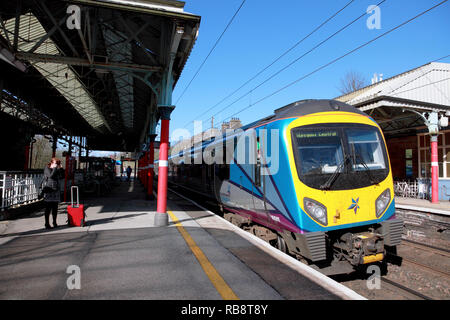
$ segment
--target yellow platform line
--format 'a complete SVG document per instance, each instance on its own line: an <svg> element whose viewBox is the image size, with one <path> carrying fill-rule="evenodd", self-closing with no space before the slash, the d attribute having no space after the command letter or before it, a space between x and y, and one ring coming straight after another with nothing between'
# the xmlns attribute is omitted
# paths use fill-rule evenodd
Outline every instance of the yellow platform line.
<svg viewBox="0 0 450 320"><path fill-rule="evenodd" d="M175 225L182 236L200 264L207 276L218 292L224 300L240 300L237 296L233 291L228 285L211 263L203 252L197 245L193 239L187 231L186 231L172 211L168 210L167 211L171 218L175 223Z"/></svg>

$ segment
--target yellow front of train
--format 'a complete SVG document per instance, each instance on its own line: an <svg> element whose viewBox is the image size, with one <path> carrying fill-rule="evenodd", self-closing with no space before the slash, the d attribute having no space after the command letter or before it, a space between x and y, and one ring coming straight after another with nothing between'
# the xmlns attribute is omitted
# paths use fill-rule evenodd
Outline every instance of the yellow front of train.
<svg viewBox="0 0 450 320"><path fill-rule="evenodd" d="M355 112L319 112L299 117L290 123L285 132L285 137L288 147L288 155L299 208L301 212L300 228L309 232L326 232L335 252L342 252L342 256L354 265L366 264L382 260L385 254L384 245L395 243L399 240L384 239L383 232L389 235L391 224L384 221L391 220L395 215L393 181L389 158L384 138L380 128L371 117L356 113Z"/></svg>

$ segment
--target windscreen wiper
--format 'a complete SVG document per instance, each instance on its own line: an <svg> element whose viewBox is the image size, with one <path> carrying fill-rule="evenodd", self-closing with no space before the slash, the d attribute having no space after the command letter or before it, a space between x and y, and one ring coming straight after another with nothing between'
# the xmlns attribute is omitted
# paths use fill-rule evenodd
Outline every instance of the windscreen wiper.
<svg viewBox="0 0 450 320"><path fill-rule="evenodd" d="M340 171L344 166L349 159L350 159L350 155L347 154L339 165L327 181L319 187L322 190L329 190L332 184L340 173Z"/></svg>
<svg viewBox="0 0 450 320"><path fill-rule="evenodd" d="M375 184L376 182L376 181L373 177L370 169L367 165L363 159L360 154L355 151L354 144L352 146L352 150L354 159L354 163L356 167L357 166L356 159L357 157L360 161L360 164L363 165L363 166L365 170L364 170L367 174L369 178L369 180L371 184Z"/></svg>

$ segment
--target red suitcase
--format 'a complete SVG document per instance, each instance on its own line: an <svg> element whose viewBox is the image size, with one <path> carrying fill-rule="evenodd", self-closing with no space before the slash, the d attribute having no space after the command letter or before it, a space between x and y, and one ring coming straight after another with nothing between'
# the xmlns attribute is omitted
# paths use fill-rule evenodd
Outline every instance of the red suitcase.
<svg viewBox="0 0 450 320"><path fill-rule="evenodd" d="M69 226L76 226L83 227L85 224L85 217L84 206L83 204L79 205L79 191L77 186L72 186L71 189L71 205L67 205L68 223ZM74 205L73 190L76 189L77 193L77 200L76 205Z"/></svg>

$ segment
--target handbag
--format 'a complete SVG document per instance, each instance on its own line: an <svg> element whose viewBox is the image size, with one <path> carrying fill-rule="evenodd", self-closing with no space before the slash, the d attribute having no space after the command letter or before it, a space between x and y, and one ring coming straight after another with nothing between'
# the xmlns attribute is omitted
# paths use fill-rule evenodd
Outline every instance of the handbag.
<svg viewBox="0 0 450 320"><path fill-rule="evenodd" d="M46 177L43 181L41 187L42 193L48 193L53 192L57 190L57 182L52 179L49 179L49 177Z"/></svg>

